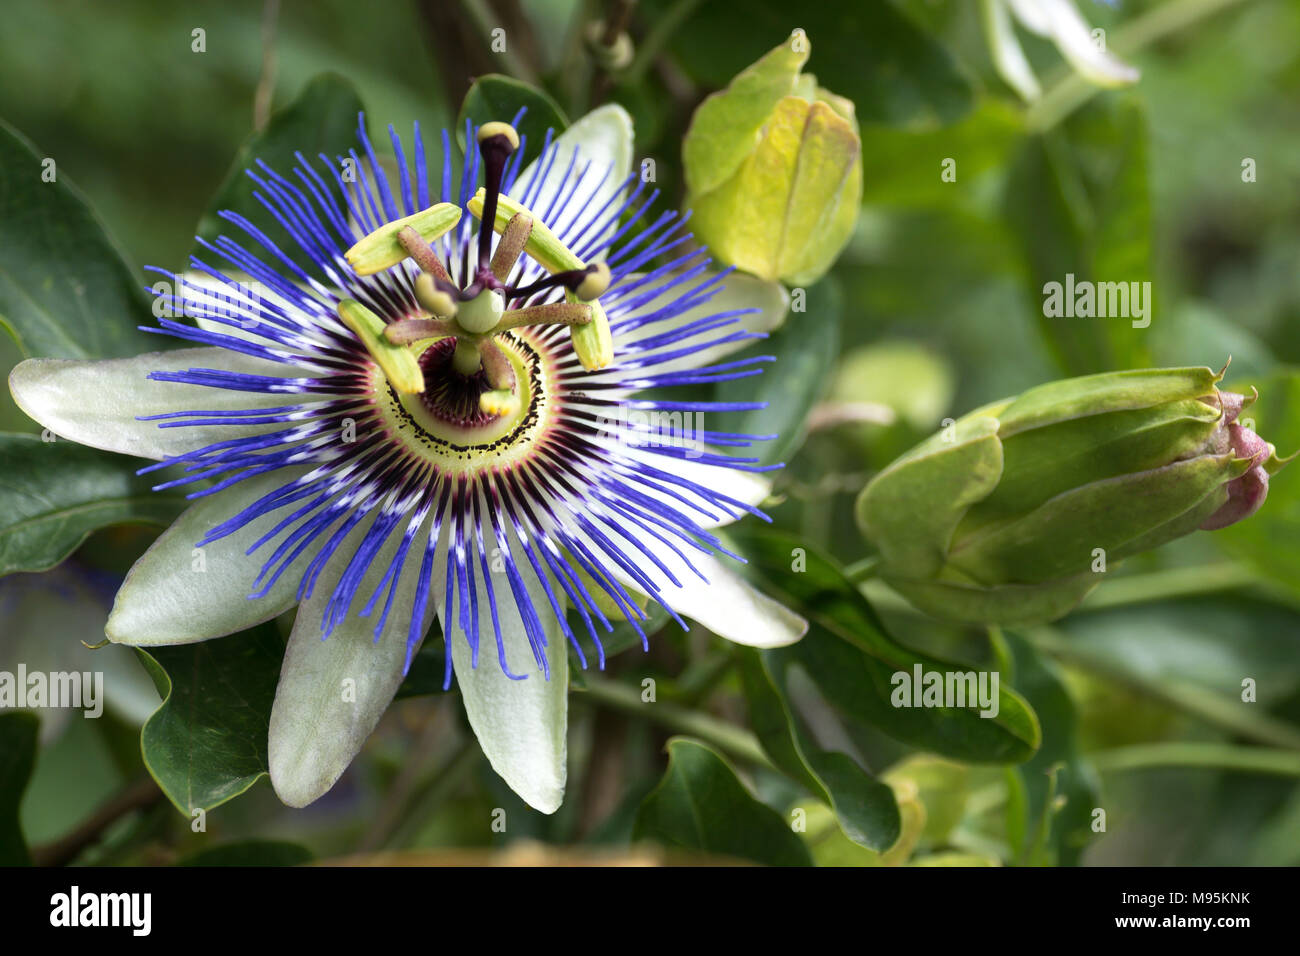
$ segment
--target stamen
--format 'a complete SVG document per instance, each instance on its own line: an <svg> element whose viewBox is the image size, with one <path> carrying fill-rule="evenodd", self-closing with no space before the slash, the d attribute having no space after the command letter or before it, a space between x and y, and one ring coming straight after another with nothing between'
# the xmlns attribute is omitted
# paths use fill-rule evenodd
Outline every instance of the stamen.
<svg viewBox="0 0 1300 956"><path fill-rule="evenodd" d="M426 244L442 236L458 223L462 212L460 207L447 203L439 203L416 214L391 222L368 234L346 251L345 257L358 276L372 275L396 265L410 254L399 240L399 234L409 226Z"/></svg>
<svg viewBox="0 0 1300 956"><path fill-rule="evenodd" d="M524 249L532 230L533 222L532 216L524 212L520 212L512 216L502 233L501 239L491 261L491 270L499 281L505 282Z"/></svg>
<svg viewBox="0 0 1300 956"><path fill-rule="evenodd" d="M485 173L485 219L490 222L495 220L497 206L506 160L519 146L519 135L509 124L500 122L489 122L480 127L477 137ZM488 269L491 231L481 228L479 236L478 262L480 270Z"/></svg>
<svg viewBox="0 0 1300 956"><path fill-rule="evenodd" d="M387 325L384 331L384 336L392 344L405 346L421 340L432 338L443 338L456 335L457 330L453 323L435 319L406 319Z"/></svg>
<svg viewBox="0 0 1300 956"><path fill-rule="evenodd" d="M504 232L509 220L519 213L528 213L533 219L533 226L525 245L525 252L547 272L552 273L575 269L585 268L585 263L562 243L543 221L520 203L505 195L498 196L491 219L487 214L485 189L480 188L466 204L466 208L483 223L490 224L492 229L499 233Z"/></svg>
<svg viewBox="0 0 1300 956"><path fill-rule="evenodd" d="M578 326L588 324L592 319L592 309L589 304L560 302L507 311L494 331L498 332L529 325L557 325Z"/></svg>
<svg viewBox="0 0 1300 956"><path fill-rule="evenodd" d="M450 276L430 244L411 226L407 226L399 231L396 238L410 257L422 271L447 284L452 285Z"/></svg>
<svg viewBox="0 0 1300 956"><path fill-rule="evenodd" d="M520 400L513 390L507 389L499 390L485 391L480 396L479 401L480 409L487 414L497 416L514 416L520 408Z"/></svg>
<svg viewBox="0 0 1300 956"><path fill-rule="evenodd" d="M479 344L482 366L489 385L495 390L505 390L513 392L516 385L516 376L512 363L498 345L489 338Z"/></svg>
<svg viewBox="0 0 1300 956"><path fill-rule="evenodd" d="M424 376L416 357L409 349L392 343L385 338L385 324L382 319L359 302L351 299L340 300L337 311L340 319L346 327L353 331L396 391L411 394L423 392L425 387Z"/></svg>

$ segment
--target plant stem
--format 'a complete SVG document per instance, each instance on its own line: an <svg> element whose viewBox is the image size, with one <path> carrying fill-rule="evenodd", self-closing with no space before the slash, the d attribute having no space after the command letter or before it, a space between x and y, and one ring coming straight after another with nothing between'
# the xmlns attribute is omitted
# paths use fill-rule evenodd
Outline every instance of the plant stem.
<svg viewBox="0 0 1300 956"><path fill-rule="evenodd" d="M746 730L712 716L665 702L643 702L638 688L608 679L588 677L583 692L596 703L652 720L671 730L695 737L748 762L768 767L772 766L757 738Z"/></svg>
<svg viewBox="0 0 1300 956"><path fill-rule="evenodd" d="M1245 747L1229 744L1186 742L1169 742L1128 746L1089 754L1088 758L1100 772L1112 772L1167 767L1183 767L1234 770L1284 776L1300 777L1300 753L1285 749Z"/></svg>
<svg viewBox="0 0 1300 956"><path fill-rule="evenodd" d="M1238 4L1244 0L1174 0L1156 6L1115 32L1110 46L1117 54L1130 55L1188 26ZM1027 110L1026 125L1030 132L1040 133L1058 124L1095 95L1101 89L1072 71Z"/></svg>
<svg viewBox="0 0 1300 956"><path fill-rule="evenodd" d="M111 826L124 817L135 811L148 809L162 800L163 794L151 777L146 777L132 783L98 808L89 818L68 834L54 842L33 848L31 855L36 866L64 866L73 862L87 849L97 843Z"/></svg>

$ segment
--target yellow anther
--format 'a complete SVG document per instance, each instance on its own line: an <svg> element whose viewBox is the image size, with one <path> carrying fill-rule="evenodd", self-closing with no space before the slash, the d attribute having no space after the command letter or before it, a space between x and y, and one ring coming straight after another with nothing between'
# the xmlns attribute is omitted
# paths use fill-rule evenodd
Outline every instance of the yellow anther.
<svg viewBox="0 0 1300 956"><path fill-rule="evenodd" d="M425 387L423 372L414 353L407 347L390 343L385 336L385 324L381 318L355 300L345 299L338 304L338 316L345 326L355 333L390 383L399 392L411 394L423 392Z"/></svg>
<svg viewBox="0 0 1300 956"><path fill-rule="evenodd" d="M398 239L398 233L407 227L413 228L425 242L430 242L442 236L457 224L462 213L458 206L448 203L439 203L429 208L410 216L388 223L364 237L351 247L344 255L357 275L370 275L391 267L408 257L409 252Z"/></svg>

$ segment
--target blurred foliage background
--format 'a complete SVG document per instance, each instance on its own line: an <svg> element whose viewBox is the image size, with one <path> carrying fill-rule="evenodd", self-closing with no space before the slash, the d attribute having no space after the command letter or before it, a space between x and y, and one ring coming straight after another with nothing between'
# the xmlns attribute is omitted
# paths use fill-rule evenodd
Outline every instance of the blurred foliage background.
<svg viewBox="0 0 1300 956"><path fill-rule="evenodd" d="M864 203L856 233L837 266L763 348L782 358L763 386L786 461L771 512L778 530L851 567L866 551L852 520L852 498L872 474L950 417L1052 378L1116 368L1232 363L1228 385L1261 384L1259 418L1284 454L1300 443L1300 4L1290 0L1133 0L1080 6L1143 78L1126 91L1095 91L1070 73L1051 44L1026 36L1024 45L1048 95L1027 107L995 75L974 2L827 0L800 8L774 0L648 0L633 4L570 0L286 2L278 10L242 0L219 4L10 0L0 41L0 115L82 189L133 267L184 265L198 223L248 136L324 71L352 85L375 127L453 124L473 77L500 72L544 87L572 119L605 98L624 103L636 121L639 156L653 157L669 205L681 202L680 141L697 103L800 26L808 33L818 82L855 102L863 139ZM20 809L25 838L41 862L295 861L392 849L500 848L525 839L587 848L628 846L647 796L665 774L669 734L700 735L728 756L773 815L808 808L803 847L825 863L1300 864L1300 469L1290 469L1255 520L1217 535L1199 534L1132 561L1064 622L1022 633L989 635L931 623L876 583L864 591L899 644L974 667L1000 662L1042 722L1043 748L1026 764L965 763L904 744L795 672L786 688L822 747L850 753L894 789L905 839L885 854L854 845L794 780L751 758L754 697L749 661L701 634L662 630L645 656L636 648L614 657L607 672L575 677L569 798L552 819L527 810L488 769L447 695L418 693L394 707L339 787L305 812L280 807L265 780L210 815L201 833L150 785L130 715L71 722L43 740ZM1068 272L1153 282L1154 318L1144 331L1119 320L1043 318L1041 285ZM126 524L94 533L71 561L110 580L122 574L158 529ZM608 13L625 18L635 52L628 68L608 75L591 58L582 30ZM718 769L678 742L669 776ZM779 838L754 837L753 859L789 860ZM5 395L0 423L7 431L36 432ZM65 840L87 819L102 824L91 843ZM640 705L640 680L656 677L660 704ZM1259 702L1241 703L1241 680L1259 681ZM493 807L507 810L506 833L490 828ZM490 49L495 26L506 29L507 53ZM191 51L192 29L206 30L206 53ZM956 159L956 183L940 178L944 159ZM1244 159L1255 161L1256 181L1243 182ZM761 386L728 382L736 398ZM5 340L6 368L21 355Z"/></svg>

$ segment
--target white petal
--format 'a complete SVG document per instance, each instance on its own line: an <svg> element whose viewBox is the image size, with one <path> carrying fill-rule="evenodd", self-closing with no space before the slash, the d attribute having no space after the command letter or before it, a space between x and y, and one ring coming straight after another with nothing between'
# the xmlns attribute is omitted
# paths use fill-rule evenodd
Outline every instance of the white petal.
<svg viewBox="0 0 1300 956"><path fill-rule="evenodd" d="M743 331L765 334L778 328L785 318L789 305L789 295L780 283L733 272L722 280L721 286L709 299L677 316L620 333L615 319L615 347L618 358L639 358L672 353L695 343L715 340ZM627 345L652 337L664 335L693 322L721 314L746 309L758 310L734 318L731 324L685 340L669 343L649 353L626 352ZM646 367L644 374L655 375L710 365L740 349L753 345L760 355L762 344L749 338L705 348L686 356ZM651 313L717 273L709 273L692 280L686 287L676 286L637 309L634 315ZM629 300L648 290L639 289L629 295ZM626 377L626 371L616 377ZM627 282L636 281L634 275Z"/></svg>
<svg viewBox="0 0 1300 956"><path fill-rule="evenodd" d="M1067 61L1085 78L1098 85L1106 87L1122 86L1136 82L1139 77L1139 71L1103 50L1093 38L1091 29L1081 16L1071 0L1040 0L1050 19L1052 36L1058 48Z"/></svg>
<svg viewBox="0 0 1300 956"><path fill-rule="evenodd" d="M276 794L289 807L305 807L328 791L351 763L388 707L403 679L408 637L425 534L417 535L405 562L389 616L377 642L373 633L383 606L383 598L369 618L355 616L379 584L395 552L400 533L394 533L366 572L349 616L323 641L321 623L330 597L369 521L355 529L320 575L311 594L300 607L285 655L270 721L268 752L270 775ZM431 608L425 611L421 634L431 620Z"/></svg>
<svg viewBox="0 0 1300 956"><path fill-rule="evenodd" d="M761 648L781 647L797 642L807 632L808 624L802 617L756 589L728 565L735 559L706 554L676 538L670 539L699 574L670 548L650 535L642 534L637 537L672 573L680 584L674 584L661 569L630 545L618 541L621 550L656 584L665 603L675 611L698 622L719 636L739 644ZM644 594L645 588L610 560L603 562L622 584ZM597 555L604 554L588 536L582 535L583 542Z"/></svg>
<svg viewBox="0 0 1300 956"><path fill-rule="evenodd" d="M522 172L509 193L512 198L520 199L529 194L531 210L543 217L566 182L565 175L577 149L577 160L574 164L569 185L587 168L586 174L572 196L564 202L564 215L558 215L559 207L552 211L548 223L563 241L569 239L572 226L585 224L617 191L631 170L633 134L631 117L620 105L607 103L579 119L556 139L555 156L538 193L529 193L535 179L543 168L536 160ZM612 205L600 219L601 223L617 209ZM618 224L612 222L604 234L610 235ZM592 233L583 237L583 245L596 235Z"/></svg>
<svg viewBox="0 0 1300 956"><path fill-rule="evenodd" d="M998 73L1022 98L1028 101L1036 100L1041 94L1041 88L1026 58L1020 43L1016 36L1003 0L983 0L983 13L994 63Z"/></svg>
<svg viewBox="0 0 1300 956"><path fill-rule="evenodd" d="M714 633L737 644L760 648L772 648L790 645L801 639L808 630L808 621L755 588L724 563L734 559L704 555L698 551L689 555L691 562L707 579L707 584L656 541L651 546L674 572L682 586L676 587L664 580L662 593L670 607L703 625Z"/></svg>
<svg viewBox="0 0 1300 956"><path fill-rule="evenodd" d="M189 410L226 410L291 405L303 400L294 394L248 392L148 379L149 372L203 368L284 377L308 374L279 363L262 360L221 348L216 347L148 353L131 358L100 360L29 359L16 366L8 379L15 402L29 416L59 436L93 447L145 458L162 459L236 437L283 427L278 425L244 426L205 426L161 428L159 421L138 421L137 417Z"/></svg>
<svg viewBox="0 0 1300 956"><path fill-rule="evenodd" d="M257 574L274 550L278 537L250 556L244 552L287 514L278 509L249 523L245 528L196 550L197 543L211 530L263 495L306 473L304 468L279 470L249 479L199 500L182 514L133 565L118 593L105 631L115 643L143 646L189 643L233 633L272 618L293 606L302 572L327 536L327 531L284 572L265 597L249 600Z"/></svg>
<svg viewBox="0 0 1300 956"><path fill-rule="evenodd" d="M995 0L1000 4L1007 4L1021 25L1028 30L1040 36L1049 36L1051 32L1051 16L1048 11L1044 0Z"/></svg>
<svg viewBox="0 0 1300 956"><path fill-rule="evenodd" d="M525 680L513 680L502 672L481 572L475 559L475 579L479 603L480 650L476 668L472 666L471 650L460 629L442 622L452 648L454 670L469 722L490 765L514 791L533 808L547 814L555 812L562 802L566 779L566 747L568 687L568 662L566 642L546 595L519 547L513 549L530 599L544 629L549 680L537 666L505 573L492 574L501 633L509 668L515 675L526 674Z"/></svg>

